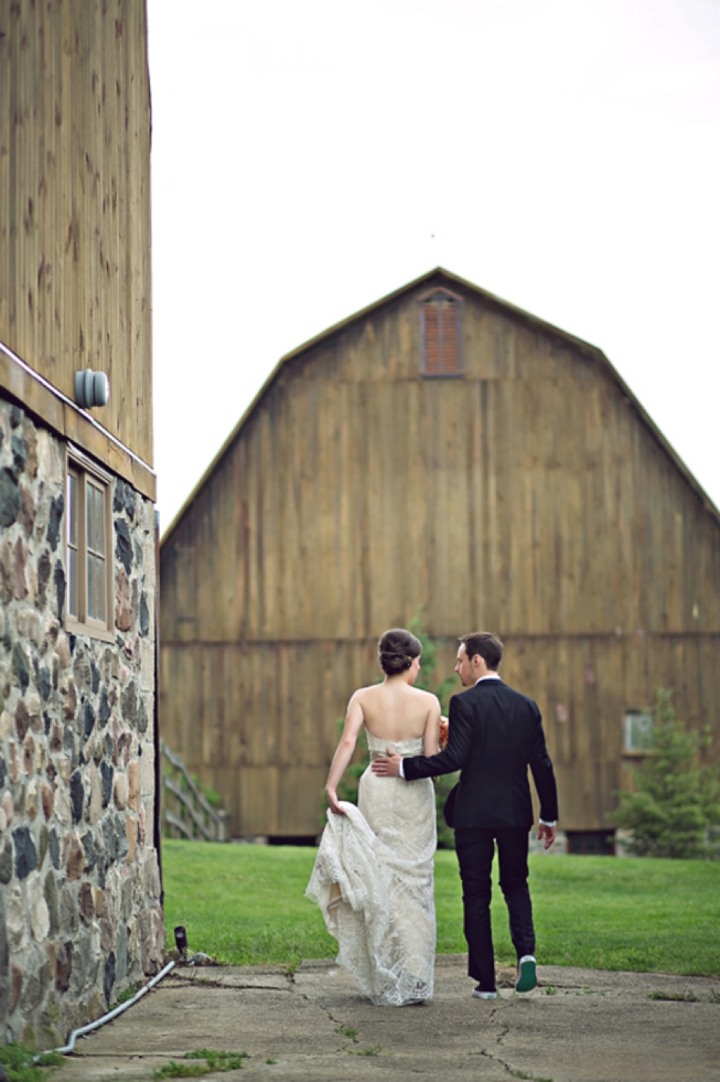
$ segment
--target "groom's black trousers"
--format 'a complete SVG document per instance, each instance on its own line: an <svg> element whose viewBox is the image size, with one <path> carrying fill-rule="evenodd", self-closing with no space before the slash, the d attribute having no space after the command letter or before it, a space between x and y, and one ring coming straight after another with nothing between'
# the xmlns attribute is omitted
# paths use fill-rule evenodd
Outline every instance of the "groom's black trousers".
<svg viewBox="0 0 720 1082"><path fill-rule="evenodd" d="M463 890L464 916L464 929L469 951L468 972L484 991L495 991L495 969L490 914L491 888L491 870L496 840L498 848L501 887L508 907L511 936L518 958L535 952L535 941L531 901L528 886L528 830L523 828L488 829L481 828L459 828L454 832Z"/></svg>

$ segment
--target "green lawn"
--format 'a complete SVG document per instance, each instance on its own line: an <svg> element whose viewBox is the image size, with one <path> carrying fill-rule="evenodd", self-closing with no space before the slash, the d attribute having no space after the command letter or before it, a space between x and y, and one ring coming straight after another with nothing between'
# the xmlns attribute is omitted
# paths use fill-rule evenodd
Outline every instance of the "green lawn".
<svg viewBox="0 0 720 1082"><path fill-rule="evenodd" d="M538 939L537 953L540 963L585 967L720 976L720 862L660 860L629 858L539 855L530 856L532 890ZM191 950L207 952L222 962L236 964L279 963L294 965L303 959L335 956L335 942L326 932L318 908L302 896L314 862L315 851L307 848L250 846L166 840L162 843L167 947L173 946L173 926L185 924ZM455 853L441 850L436 856L436 897L439 953L464 952L461 895ZM514 961L507 928L506 909L498 887L494 887L493 922L497 960Z"/></svg>

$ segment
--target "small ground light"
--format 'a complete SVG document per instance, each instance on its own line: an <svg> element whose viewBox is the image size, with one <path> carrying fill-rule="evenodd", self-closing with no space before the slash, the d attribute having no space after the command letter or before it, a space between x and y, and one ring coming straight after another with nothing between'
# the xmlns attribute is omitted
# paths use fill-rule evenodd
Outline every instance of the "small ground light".
<svg viewBox="0 0 720 1082"><path fill-rule="evenodd" d="M184 926L177 926L174 930L174 935L176 947L180 953L182 958L185 958L188 946L186 930Z"/></svg>

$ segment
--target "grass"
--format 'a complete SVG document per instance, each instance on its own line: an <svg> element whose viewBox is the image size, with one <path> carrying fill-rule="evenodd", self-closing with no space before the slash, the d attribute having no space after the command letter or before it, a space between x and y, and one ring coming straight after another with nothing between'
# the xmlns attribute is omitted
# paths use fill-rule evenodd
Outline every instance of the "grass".
<svg viewBox="0 0 720 1082"><path fill-rule="evenodd" d="M574 856L563 857L530 855L531 881L540 963L591 968L720 976L720 862ZM166 839L163 844L163 863L167 948L173 946L173 928L180 923L186 927L191 951L204 951L226 964L283 964L290 973L304 959L335 957L336 944L326 931L318 909L303 896L316 852L308 848L224 845ZM462 931L462 902L455 854L450 851L437 852L435 886L439 953L462 953L466 949ZM494 882L493 927L497 960L511 963L514 957L509 937L505 904Z"/></svg>
<svg viewBox="0 0 720 1082"><path fill-rule="evenodd" d="M0 1065L5 1071L8 1082L42 1082L55 1074L44 1068L62 1066L66 1063L63 1056L52 1052L39 1055L32 1049L18 1044L0 1045Z"/></svg>

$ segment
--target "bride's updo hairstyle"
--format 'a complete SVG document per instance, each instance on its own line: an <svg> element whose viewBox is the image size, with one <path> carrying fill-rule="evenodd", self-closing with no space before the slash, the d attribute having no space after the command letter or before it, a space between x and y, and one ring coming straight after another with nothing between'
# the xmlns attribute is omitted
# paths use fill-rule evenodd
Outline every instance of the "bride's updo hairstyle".
<svg viewBox="0 0 720 1082"><path fill-rule="evenodd" d="M398 628L386 631L381 637L378 644L378 652L380 664L383 671L387 676L397 675L407 670L411 666L413 659L420 656L422 652L422 646L418 638L405 629Z"/></svg>

